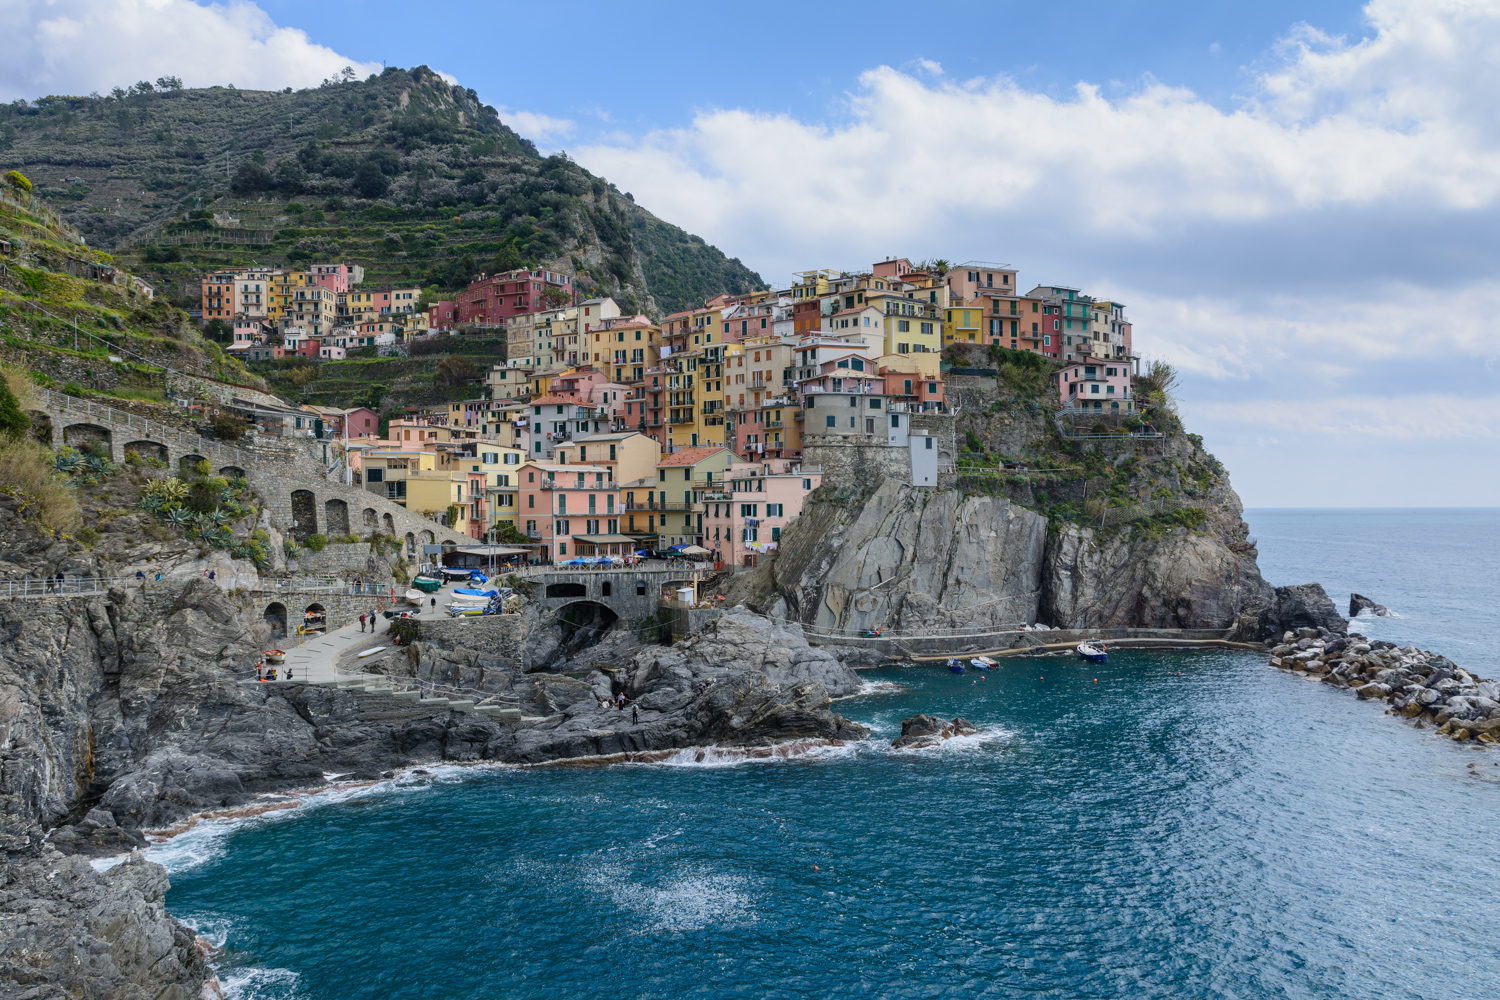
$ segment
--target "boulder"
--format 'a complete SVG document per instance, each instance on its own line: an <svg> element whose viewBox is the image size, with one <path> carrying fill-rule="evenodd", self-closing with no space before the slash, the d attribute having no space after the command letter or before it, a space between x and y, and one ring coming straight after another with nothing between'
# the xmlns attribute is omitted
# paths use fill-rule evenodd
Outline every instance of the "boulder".
<svg viewBox="0 0 1500 1000"><path fill-rule="evenodd" d="M903 720L901 736L892 742L892 747L898 749L926 748L939 746L944 741L958 735L972 735L980 730L970 722L960 717L952 720L946 720L926 714L920 714Z"/></svg>
<svg viewBox="0 0 1500 1000"><path fill-rule="evenodd" d="M1349 615L1352 619L1366 612L1375 616L1390 616L1390 611L1386 606L1376 603L1370 599L1358 594L1351 594L1349 605Z"/></svg>
<svg viewBox="0 0 1500 1000"><path fill-rule="evenodd" d="M1348 622L1339 615L1335 606L1320 583L1316 582L1303 585L1279 587L1275 588L1276 600L1276 613L1280 629L1299 629L1312 628L1316 637L1319 633L1315 630L1322 629L1333 635L1346 635L1348 628Z"/></svg>

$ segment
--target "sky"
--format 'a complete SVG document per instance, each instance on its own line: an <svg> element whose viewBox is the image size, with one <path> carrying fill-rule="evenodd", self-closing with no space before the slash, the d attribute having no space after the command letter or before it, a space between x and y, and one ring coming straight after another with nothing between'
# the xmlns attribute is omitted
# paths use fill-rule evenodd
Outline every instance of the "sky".
<svg viewBox="0 0 1500 1000"><path fill-rule="evenodd" d="M0 0L0 32L13 39L0 70L0 100L84 92L172 74L191 85L310 86L349 64L362 72L423 63L476 90L516 131L612 180L659 216L703 236L783 288L797 269L862 268L889 255L1004 261L1020 269L1021 288L1060 283L1127 304L1138 353L1176 366L1183 420L1227 466L1247 506L1493 506L1500 502L1500 338L1487 324L1500 310L1500 0L1035 3L970 4L965 11L898 4L428 3L416 17L408 4L348 1L199 4L186 0Z"/></svg>

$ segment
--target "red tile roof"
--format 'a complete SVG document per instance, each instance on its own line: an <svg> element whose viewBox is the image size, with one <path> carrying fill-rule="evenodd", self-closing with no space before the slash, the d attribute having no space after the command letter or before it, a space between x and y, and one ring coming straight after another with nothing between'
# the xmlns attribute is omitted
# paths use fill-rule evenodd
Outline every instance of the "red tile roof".
<svg viewBox="0 0 1500 1000"><path fill-rule="evenodd" d="M705 447L687 448L665 456L657 463L658 467L665 466L684 466L693 465L726 450L723 446Z"/></svg>

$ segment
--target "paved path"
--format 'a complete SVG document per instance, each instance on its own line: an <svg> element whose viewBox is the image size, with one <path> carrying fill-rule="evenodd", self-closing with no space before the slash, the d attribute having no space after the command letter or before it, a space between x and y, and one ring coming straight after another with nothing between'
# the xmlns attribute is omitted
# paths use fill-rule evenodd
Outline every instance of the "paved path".
<svg viewBox="0 0 1500 1000"><path fill-rule="evenodd" d="M362 631L358 621L305 641L298 647L287 652L284 667L278 670L278 677L314 683L334 682L340 678L337 668L337 661L344 652L363 643L369 643L377 635L382 635L388 631L390 622L377 612L375 629L367 627ZM445 609L456 583L449 583L437 593L428 597L419 612L419 618L428 619L445 617ZM437 598L437 608L434 613L431 602L432 596ZM375 607L375 597L371 598L371 606Z"/></svg>

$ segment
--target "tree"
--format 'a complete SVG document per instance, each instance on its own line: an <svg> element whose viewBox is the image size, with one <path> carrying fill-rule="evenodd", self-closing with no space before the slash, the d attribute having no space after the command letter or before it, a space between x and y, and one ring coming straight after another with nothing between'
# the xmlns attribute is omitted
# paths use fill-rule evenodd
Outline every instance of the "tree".
<svg viewBox="0 0 1500 1000"><path fill-rule="evenodd" d="M13 169L6 172L3 176L5 181L8 185L21 191L29 193L32 189L32 182L26 177L18 171Z"/></svg>
<svg viewBox="0 0 1500 1000"><path fill-rule="evenodd" d="M217 342L223 342L232 335L232 329L228 323L221 319L216 318L208 321L205 325L203 330L204 336Z"/></svg>
<svg viewBox="0 0 1500 1000"><path fill-rule="evenodd" d="M276 181L270 171L263 165L252 161L240 164L231 183L231 190L236 194L251 194L269 190L275 187Z"/></svg>
<svg viewBox="0 0 1500 1000"><path fill-rule="evenodd" d="M356 171L354 178L354 188L359 195L372 200L382 198L389 191L389 181L385 174L376 163L368 159L362 161Z"/></svg>
<svg viewBox="0 0 1500 1000"><path fill-rule="evenodd" d="M183 89L183 83L177 76L164 76L156 79L156 86L163 91L174 91Z"/></svg>
<svg viewBox="0 0 1500 1000"><path fill-rule="evenodd" d="M1177 408L1174 391L1178 384L1178 378L1174 368L1168 362L1158 359L1147 363L1145 373L1135 379L1135 394L1154 409L1167 411L1176 414Z"/></svg>
<svg viewBox="0 0 1500 1000"><path fill-rule="evenodd" d="M451 528L457 528L460 514L460 508L458 504L454 503L448 505L446 512L446 524Z"/></svg>
<svg viewBox="0 0 1500 1000"><path fill-rule="evenodd" d="M555 286L548 286L543 290L542 297L550 306L557 307L565 306L569 303L571 296L566 290Z"/></svg>
<svg viewBox="0 0 1500 1000"><path fill-rule="evenodd" d="M295 159L286 159L277 164L273 175L276 187L285 195L291 196L302 192L306 178L306 174L300 163Z"/></svg>
<svg viewBox="0 0 1500 1000"><path fill-rule="evenodd" d="M526 545L532 541L513 524L507 521L499 521L492 526L493 536L495 544L518 545Z"/></svg>
<svg viewBox="0 0 1500 1000"><path fill-rule="evenodd" d="M27 414L21 410L19 401L3 377L0 377L0 437L12 439L20 439L30 430L31 422Z"/></svg>
<svg viewBox="0 0 1500 1000"><path fill-rule="evenodd" d="M244 424L229 415L220 413L214 416L211 425L216 439L230 441L237 440L243 432Z"/></svg>

